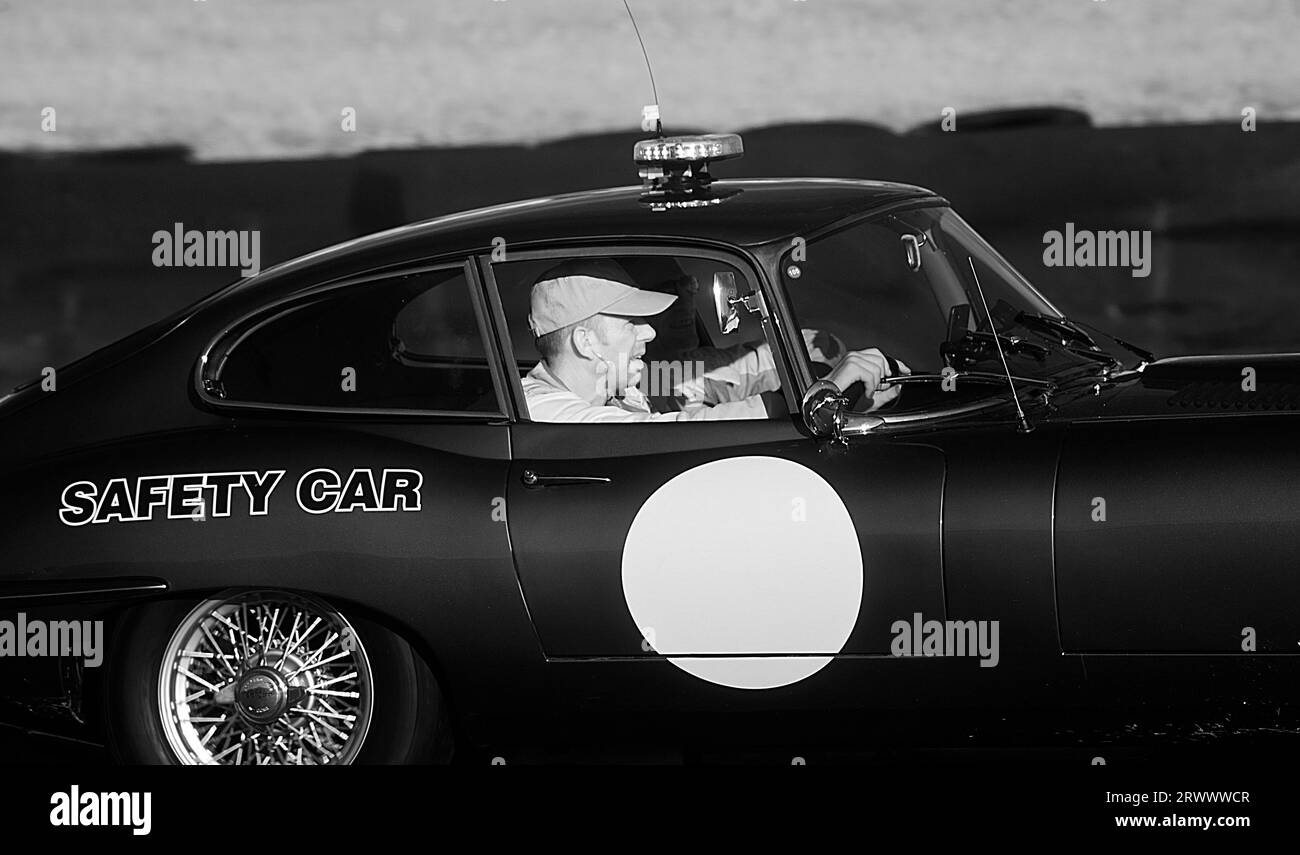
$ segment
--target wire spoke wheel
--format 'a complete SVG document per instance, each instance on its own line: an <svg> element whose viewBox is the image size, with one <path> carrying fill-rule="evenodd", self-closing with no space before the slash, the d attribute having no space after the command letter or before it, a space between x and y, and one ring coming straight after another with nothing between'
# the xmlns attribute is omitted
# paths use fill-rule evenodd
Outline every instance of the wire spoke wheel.
<svg viewBox="0 0 1300 855"><path fill-rule="evenodd" d="M190 612L173 634L161 662L157 705L164 735L181 763L192 765L340 765L355 761L371 724L374 689L370 662L356 631L340 613L314 597L275 591L248 591L206 600Z"/></svg>

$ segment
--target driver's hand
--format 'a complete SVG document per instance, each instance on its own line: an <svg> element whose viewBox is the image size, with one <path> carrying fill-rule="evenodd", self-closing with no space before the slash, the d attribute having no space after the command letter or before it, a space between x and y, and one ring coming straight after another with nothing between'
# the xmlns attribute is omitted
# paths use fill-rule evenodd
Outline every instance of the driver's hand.
<svg viewBox="0 0 1300 855"><path fill-rule="evenodd" d="M900 395L902 388L902 384L890 384L886 378L878 390L871 395L872 404L867 411L869 412L879 408L892 401ZM909 366L899 360L895 360L898 366L898 375L908 375L912 373Z"/></svg>
<svg viewBox="0 0 1300 855"><path fill-rule="evenodd" d="M884 405L898 396L902 388L896 385L890 387L884 380L891 375L888 361L882 352L875 347L851 352L840 361L825 378L833 383L841 390L847 389L853 382L862 381L865 388L865 394L872 398L872 410ZM911 374L910 369L903 362L898 362L900 374Z"/></svg>

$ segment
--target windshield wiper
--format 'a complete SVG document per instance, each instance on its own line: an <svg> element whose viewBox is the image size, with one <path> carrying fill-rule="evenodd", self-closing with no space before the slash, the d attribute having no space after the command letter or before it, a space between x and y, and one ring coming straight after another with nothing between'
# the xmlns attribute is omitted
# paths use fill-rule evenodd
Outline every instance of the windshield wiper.
<svg viewBox="0 0 1300 855"><path fill-rule="evenodd" d="M1075 326L1086 327L1106 337L1139 358L1141 364L1134 370L1141 371L1152 362L1156 361L1156 357L1153 353L1126 341L1090 324L1074 321Z"/></svg>
<svg viewBox="0 0 1300 855"><path fill-rule="evenodd" d="M1122 362L1097 345L1095 339L1084 330L1085 326L1104 336L1139 358L1140 364L1133 370L1140 372L1157 358L1152 353L1090 325L1068 319L1063 316L1057 318L1049 316L1020 312L1016 319L1021 325L1031 328L1049 329L1062 335L1062 344L1075 354L1096 359L1100 362L1111 362L1116 369L1123 369ZM1073 340L1085 345L1089 349L1081 350L1069 346L1068 340Z"/></svg>
<svg viewBox="0 0 1300 855"><path fill-rule="evenodd" d="M1063 316L1052 316L1016 310L1004 301L1000 301L994 310L994 317L1005 324L1013 324L1048 335L1052 344L1071 354L1102 365L1107 374L1123 367L1122 362L1112 354L1099 346L1093 337L1077 323Z"/></svg>
<svg viewBox="0 0 1300 855"><path fill-rule="evenodd" d="M1059 318L1045 315L1021 311L1015 317L1015 322L1031 329L1053 333L1061 337L1063 346L1072 341L1078 342L1087 347L1099 349L1095 341L1089 334L1076 324L1063 316Z"/></svg>
<svg viewBox="0 0 1300 855"><path fill-rule="evenodd" d="M973 338L986 338L992 341L995 340L998 345L1011 352L1022 352L1032 356L1039 361L1043 361L1049 354L1048 348L1038 344L1027 341L1019 337L981 330L968 331L967 335Z"/></svg>

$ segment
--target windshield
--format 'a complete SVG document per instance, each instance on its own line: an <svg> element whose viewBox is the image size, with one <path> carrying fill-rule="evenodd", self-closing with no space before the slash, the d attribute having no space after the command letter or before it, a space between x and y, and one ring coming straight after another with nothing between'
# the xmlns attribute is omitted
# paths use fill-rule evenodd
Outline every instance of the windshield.
<svg viewBox="0 0 1300 855"><path fill-rule="evenodd" d="M848 350L875 347L906 364L916 374L940 374L946 366L963 371L1003 371L996 345L1001 344L1011 373L1017 376L1047 378L1065 369L1113 362L1080 331L1070 330L1059 312L949 207L923 207L883 215L818 237L783 254L779 271L799 327L827 333ZM815 375L825 374L815 366L820 355L809 347Z"/></svg>

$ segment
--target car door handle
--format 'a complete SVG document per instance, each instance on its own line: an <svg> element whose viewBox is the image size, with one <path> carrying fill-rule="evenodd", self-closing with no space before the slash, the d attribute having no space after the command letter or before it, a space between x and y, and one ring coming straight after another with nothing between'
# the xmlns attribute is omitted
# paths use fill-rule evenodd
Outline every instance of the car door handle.
<svg viewBox="0 0 1300 855"><path fill-rule="evenodd" d="M525 469L520 480L526 486L535 487L611 483L611 478L603 476L569 475L548 475L540 474L530 469Z"/></svg>

